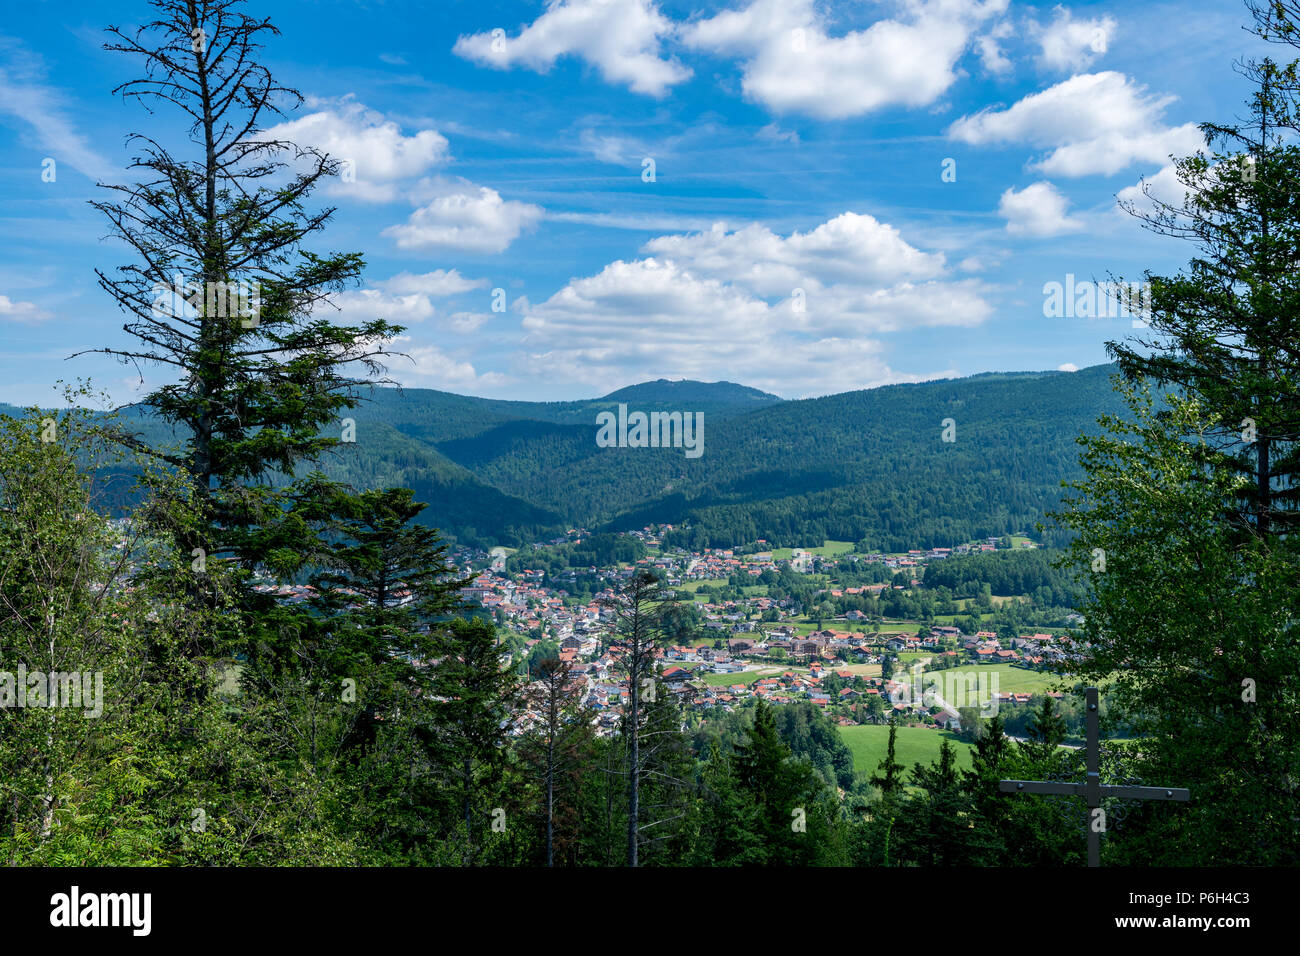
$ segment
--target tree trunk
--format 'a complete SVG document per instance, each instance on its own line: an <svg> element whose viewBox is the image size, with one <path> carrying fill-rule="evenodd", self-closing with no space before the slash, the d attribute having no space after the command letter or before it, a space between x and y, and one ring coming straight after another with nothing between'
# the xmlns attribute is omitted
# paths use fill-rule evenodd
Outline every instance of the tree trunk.
<svg viewBox="0 0 1300 956"><path fill-rule="evenodd" d="M554 782L554 738L553 732L548 746L546 790L546 867L554 867L553 849Z"/></svg>
<svg viewBox="0 0 1300 956"><path fill-rule="evenodd" d="M633 664L631 671L630 756L629 791L628 840L628 866L638 867L639 786L639 771L640 767L639 736L639 641L635 641L633 652Z"/></svg>

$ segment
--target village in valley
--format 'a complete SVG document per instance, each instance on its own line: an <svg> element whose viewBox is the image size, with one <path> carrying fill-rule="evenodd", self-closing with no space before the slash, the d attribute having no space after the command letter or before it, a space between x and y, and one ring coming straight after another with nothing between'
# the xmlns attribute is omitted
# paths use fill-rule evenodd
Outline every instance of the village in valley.
<svg viewBox="0 0 1300 956"><path fill-rule="evenodd" d="M651 569L688 609L689 627L654 652L661 685L678 698L687 725L763 700L774 705L808 702L826 714L849 742L896 718L900 728L961 732L963 722L1000 710L1014 733L1017 713L1027 715L1039 694L1061 697L1055 667L1066 657L1066 633L1080 619L1066 609L1041 609L1032 596L993 595L986 587L972 597L954 597L946 587L925 587L927 569L956 557L1038 547L1023 535L897 554L857 550L849 542L827 542L820 548L770 548L761 540L746 548L690 550L663 544L671 525L620 534L637 558L601 566L557 567L553 557L581 546L588 533L579 530L524 551L455 549L452 556L471 579L462 596L497 623L504 653L526 674L535 663L553 655L568 666L572 685L604 734L616 733L629 700L627 673L608 604L619 584L639 570ZM523 566L550 554L550 568Z"/></svg>

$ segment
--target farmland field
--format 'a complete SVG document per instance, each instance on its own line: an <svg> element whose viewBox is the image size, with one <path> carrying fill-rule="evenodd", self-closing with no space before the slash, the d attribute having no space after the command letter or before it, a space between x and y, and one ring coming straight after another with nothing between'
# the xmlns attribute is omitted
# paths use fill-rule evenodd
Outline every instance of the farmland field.
<svg viewBox="0 0 1300 956"><path fill-rule="evenodd" d="M971 766L972 745L960 740L953 734L935 729L915 727L898 727L896 744L896 759L910 771L915 762L929 764L937 758L942 739L948 738L957 752L957 767L964 770ZM887 725L863 725L838 728L841 736L853 754L855 773L873 775L886 753L889 729Z"/></svg>
<svg viewBox="0 0 1300 956"><path fill-rule="evenodd" d="M825 557L834 557L844 554L853 552L855 546L852 542L825 540L820 547L799 549L816 556ZM773 561L789 560L795 548L778 548L772 549Z"/></svg>
<svg viewBox="0 0 1300 956"><path fill-rule="evenodd" d="M864 664L866 663L845 665L838 663L831 669L837 671L844 670L856 675L867 677L880 677L882 668L880 664Z"/></svg>
<svg viewBox="0 0 1300 956"><path fill-rule="evenodd" d="M757 671L745 671L725 674L709 673L701 675L705 683L710 686L730 686L736 684L743 684L747 686L763 676L771 676L771 674L762 674ZM771 673L781 673L778 669Z"/></svg>
<svg viewBox="0 0 1300 956"><path fill-rule="evenodd" d="M928 672L937 675L942 675L946 683L949 674L959 673L963 675L978 674L981 686L996 673L997 679L996 691L1000 693L1040 693L1053 689L1058 677L1054 674L1030 670L1004 663L987 665L974 665L943 671Z"/></svg>

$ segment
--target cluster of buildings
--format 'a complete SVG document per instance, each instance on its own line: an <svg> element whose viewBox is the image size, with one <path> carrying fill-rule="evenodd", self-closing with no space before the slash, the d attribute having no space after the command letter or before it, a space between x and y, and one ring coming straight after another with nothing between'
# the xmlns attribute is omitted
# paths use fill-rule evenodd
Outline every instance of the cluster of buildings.
<svg viewBox="0 0 1300 956"><path fill-rule="evenodd" d="M788 621L794 613L787 599L757 595L741 599L696 602L707 641L657 650L654 655L665 687L680 699L684 712L732 708L755 696L776 704L805 699L820 707L869 704L873 717L888 709L909 709L910 705L892 703L892 693L905 685L895 681L866 677L843 668L851 664L879 664L887 654L928 651L947 664L1013 661L1038 667L1061 655L1051 634L1035 634L1002 642L990 631L968 637L957 627L936 626L918 633L863 633L825 628L808 633ZM741 554L731 549L659 552L641 559L634 566L585 569L610 585L589 599L575 600L563 587L579 568L550 577L537 569L507 574L500 556L473 577L463 596L495 614L506 627L526 636L529 650L542 639L556 642L561 660L570 665L571 689L595 713L599 730L615 731L631 696L621 650L609 642L614 612L605 604L619 582L641 567L659 570L670 587L701 580L730 580L739 575L755 576L787 567L803 573L824 569L826 560L798 548L778 562L770 549ZM906 555L862 554L847 557L903 570L959 554L995 550L996 538L975 544L911 551ZM882 583L827 590L830 597L875 596L895 585ZM630 532L631 536L656 549L669 527ZM732 683L705 676L743 673L751 679ZM584 533L578 529L556 543L580 541ZM849 611L850 621L866 617L861 611ZM856 722L841 715L840 722Z"/></svg>
<svg viewBox="0 0 1300 956"><path fill-rule="evenodd" d="M1003 641L993 632L979 632L974 636L963 639L961 645L964 652L974 661L982 663L1017 662L1036 667L1059 661L1065 656L1059 640L1053 634L1039 633L1020 636Z"/></svg>

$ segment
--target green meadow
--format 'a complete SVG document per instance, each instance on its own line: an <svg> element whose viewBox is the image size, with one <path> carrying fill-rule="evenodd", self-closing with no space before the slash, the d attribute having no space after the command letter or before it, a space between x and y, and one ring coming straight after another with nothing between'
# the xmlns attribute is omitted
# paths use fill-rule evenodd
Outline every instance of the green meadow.
<svg viewBox="0 0 1300 956"><path fill-rule="evenodd" d="M929 764L937 759L942 739L948 738L957 751L957 766L961 769L970 768L973 746L948 732L930 728L898 727L896 743L896 759L910 771L915 762ZM870 775L875 773L880 762L886 756L889 728L884 724L840 727L839 732L852 753L855 773Z"/></svg>

